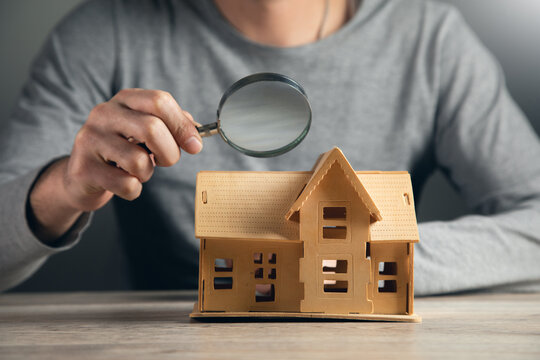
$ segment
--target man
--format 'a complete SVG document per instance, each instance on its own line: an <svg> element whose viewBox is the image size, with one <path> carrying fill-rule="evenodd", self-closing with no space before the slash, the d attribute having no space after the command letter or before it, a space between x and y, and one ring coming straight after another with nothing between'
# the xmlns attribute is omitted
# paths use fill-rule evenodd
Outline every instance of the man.
<svg viewBox="0 0 540 360"><path fill-rule="evenodd" d="M421 241L416 252L416 290L419 295L492 287L540 280L540 148L538 140L506 91L500 69L453 9L435 2L368 0L361 3L342 0L180 0L96 1L87 2L57 27L38 59L7 130L2 132L3 149L0 161L0 229L0 288L9 288L33 273L49 255L73 247L93 212L114 198L136 289L196 287L197 245L193 235L193 196L195 173L200 170L296 170L309 168L319 154L338 144L356 169L410 170L417 195L430 173L440 167L478 214L453 221L420 224ZM313 105L314 121L309 136L296 150L275 159L256 159L241 155L216 138L201 140L193 122L211 122L221 92L240 77L262 71L283 72L302 83ZM137 143L142 142L154 153L152 158Z"/></svg>

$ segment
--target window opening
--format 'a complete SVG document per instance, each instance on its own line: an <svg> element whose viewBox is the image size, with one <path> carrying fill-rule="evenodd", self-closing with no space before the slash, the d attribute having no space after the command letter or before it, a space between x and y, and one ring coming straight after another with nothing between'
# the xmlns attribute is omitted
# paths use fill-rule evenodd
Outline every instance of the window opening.
<svg viewBox="0 0 540 360"><path fill-rule="evenodd" d="M253 257L254 259L254 263L257 264L262 264L262 262L263 254L259 252L260 253L254 253Z"/></svg>
<svg viewBox="0 0 540 360"><path fill-rule="evenodd" d="M271 264L276 264L277 257L275 253L269 253L268 256L268 262Z"/></svg>
<svg viewBox="0 0 540 360"><path fill-rule="evenodd" d="M215 265L214 270L217 272L231 272L233 269L233 259L216 258L214 264Z"/></svg>
<svg viewBox="0 0 540 360"><path fill-rule="evenodd" d="M232 277L215 277L214 280L214 289L219 290L228 289L232 289L233 279Z"/></svg>
<svg viewBox="0 0 540 360"><path fill-rule="evenodd" d="M389 292L393 293L397 292L397 284L396 280L379 280L378 283L378 291L381 293L385 293Z"/></svg>
<svg viewBox="0 0 540 360"><path fill-rule="evenodd" d="M276 268L270 268L272 269L268 269L268 278L271 279L276 279Z"/></svg>
<svg viewBox="0 0 540 360"><path fill-rule="evenodd" d="M348 289L348 281L334 280L324 280L324 292L327 293L347 293Z"/></svg>
<svg viewBox="0 0 540 360"><path fill-rule="evenodd" d="M255 298L256 302L271 302L275 301L275 289L273 284L256 284L255 291Z"/></svg>
<svg viewBox="0 0 540 360"><path fill-rule="evenodd" d="M345 220L346 218L346 207L324 207L323 210L323 219L340 219Z"/></svg>
<svg viewBox="0 0 540 360"><path fill-rule="evenodd" d="M323 274L334 274L347 273L347 260L337 260L326 259L322 260L322 268Z"/></svg>
<svg viewBox="0 0 540 360"><path fill-rule="evenodd" d="M255 278L259 278L262 279L263 277L263 268L258 268L256 269L255 270Z"/></svg>
<svg viewBox="0 0 540 360"><path fill-rule="evenodd" d="M371 259L370 252L370 244L368 241L366 244L366 257L367 259Z"/></svg>
<svg viewBox="0 0 540 360"><path fill-rule="evenodd" d="M326 239L346 239L347 235L347 228L344 226L323 226L323 238Z"/></svg>
<svg viewBox="0 0 540 360"><path fill-rule="evenodd" d="M397 263L395 262L379 262L379 274L382 275L397 275Z"/></svg>

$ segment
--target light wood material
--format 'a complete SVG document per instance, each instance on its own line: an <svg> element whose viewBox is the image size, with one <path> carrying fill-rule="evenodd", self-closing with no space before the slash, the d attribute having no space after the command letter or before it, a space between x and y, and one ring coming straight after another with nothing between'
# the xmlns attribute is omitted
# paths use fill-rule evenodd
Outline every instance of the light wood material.
<svg viewBox="0 0 540 360"><path fill-rule="evenodd" d="M422 315L423 322L419 324L376 322L332 322L308 321L284 322L279 321L220 323L196 322L188 317L198 296L196 292L145 292L137 293L0 294L0 359L190 359L373 359L460 359L464 358L485 359L540 359L540 294L491 294L446 297L420 298L415 300L415 311Z"/></svg>
<svg viewBox="0 0 540 360"><path fill-rule="evenodd" d="M299 281L298 259L302 253L302 245L300 241L274 242L267 240L234 240L222 241L218 239L202 239L201 252L200 274L207 274L206 281L201 283L199 301L204 300L204 307L200 307L198 311L300 311L300 301L303 296ZM256 285L264 286L274 285L274 301L256 301ZM232 280L227 289L215 289L214 281L219 279L228 279ZM230 260L228 269L215 268L215 259L226 259ZM254 259L254 254L259 255Z"/></svg>
<svg viewBox="0 0 540 360"><path fill-rule="evenodd" d="M235 171L200 171L197 176L197 193L195 199L195 237L200 238L248 238L294 240L299 240L299 229L298 222L286 220L286 215L313 175L313 171L296 171L292 172L270 171L263 172ZM370 237L372 242L419 242L413 193L410 176L407 172L391 171L355 171L356 175L380 212L381 220L373 223L370 227Z"/></svg>
<svg viewBox="0 0 540 360"><path fill-rule="evenodd" d="M418 241L418 235L410 175L405 172L382 172L361 174L372 178L362 180L352 167L341 150L336 147L320 156L306 182L294 184L302 173L288 172L204 172L198 174L195 201L195 234L201 241L199 277L199 301L195 317L202 317L204 312L233 312L235 316L269 317L263 312L293 313L297 316L313 317L315 312L328 317L395 320L402 321L406 315L412 323L421 319L413 313L413 243ZM375 237L371 230L377 223L384 223L380 228L383 236ZM364 185L364 181L371 184L374 198ZM275 260L269 263L269 256Z"/></svg>
<svg viewBox="0 0 540 360"><path fill-rule="evenodd" d="M376 221L382 221L380 211L372 199L370 195L362 183L356 175L354 170L348 162L339 148L334 148L320 156L318 161L314 167L313 173L299 197L294 201L285 218L290 219L294 213L300 210L308 199L313 195L315 190L319 188L321 183L328 178L333 178L327 174L335 167L338 167L341 172L338 176L347 179L348 186L352 186L355 195L359 197L363 205L368 211L370 216Z"/></svg>
<svg viewBox="0 0 540 360"><path fill-rule="evenodd" d="M191 318L203 321L203 320L218 321L224 319L255 321L255 318L270 320L268 319L276 320L291 321L304 319L308 320L332 320L355 321L374 321L409 322L417 323L421 321L421 317L416 314L408 315L365 314L342 314L320 313L294 312L280 312L278 311L264 312L259 311L254 314L254 312L236 312L232 311L222 312L199 312L199 306L198 303L194 305L193 311L190 315Z"/></svg>

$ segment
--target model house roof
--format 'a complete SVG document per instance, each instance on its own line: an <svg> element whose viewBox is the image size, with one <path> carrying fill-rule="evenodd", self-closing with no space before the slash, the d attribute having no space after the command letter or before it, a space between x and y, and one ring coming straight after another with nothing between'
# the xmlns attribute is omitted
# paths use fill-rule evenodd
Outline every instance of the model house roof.
<svg viewBox="0 0 540 360"><path fill-rule="evenodd" d="M285 172L240 172L206 171L200 172L197 177L195 208L195 237L200 238L269 239L276 240L299 240L299 222L287 220L301 207L302 198L308 198L311 189L317 186L317 179L324 177L325 168L337 162L343 169L345 161L350 170L343 171L370 212L373 220L378 220L370 225L370 233L371 241L408 242L418 242L418 234L411 181L408 172L381 172L375 171L353 172L342 153L334 149L320 158L313 171Z"/></svg>
<svg viewBox="0 0 540 360"><path fill-rule="evenodd" d="M356 175L354 170L348 162L340 149L336 147L321 156L314 167L312 175L296 201L292 205L285 217L290 221L295 212L299 211L305 202L310 196L326 175L332 166L336 165L340 166L343 171L345 176L352 186L362 202L369 212L374 221L382 220L380 212L367 191Z"/></svg>

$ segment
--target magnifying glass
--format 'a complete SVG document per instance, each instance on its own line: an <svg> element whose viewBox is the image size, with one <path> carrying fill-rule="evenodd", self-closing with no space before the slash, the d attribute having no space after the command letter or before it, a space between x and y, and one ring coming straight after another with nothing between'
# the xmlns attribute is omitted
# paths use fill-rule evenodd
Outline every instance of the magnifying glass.
<svg viewBox="0 0 540 360"><path fill-rule="evenodd" d="M247 155L257 157L271 157L280 155L289 151L295 147L304 139L308 132L311 124L312 112L305 91L296 81L284 75L273 73L256 73L243 78L234 83L222 96L217 112L217 121L197 128L202 137L208 137L219 133L224 140L235 149Z"/></svg>

